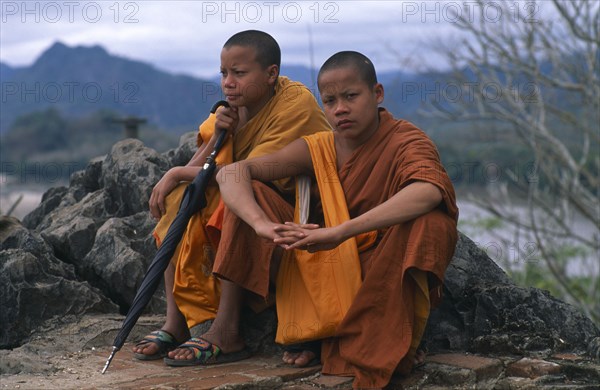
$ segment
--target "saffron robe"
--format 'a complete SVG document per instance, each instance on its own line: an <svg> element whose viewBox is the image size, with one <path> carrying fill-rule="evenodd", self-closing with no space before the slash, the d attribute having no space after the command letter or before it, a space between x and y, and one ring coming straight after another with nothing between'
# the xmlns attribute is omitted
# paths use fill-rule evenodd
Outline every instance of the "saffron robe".
<svg viewBox="0 0 600 390"><path fill-rule="evenodd" d="M275 87L275 94L263 108L228 140L216 159L218 166L249 158L256 157L276 151L302 136L323 131L330 131L330 127L310 90L300 83L291 81L286 77L280 76ZM220 293L219 281L211 274L215 249L214 241L218 239L222 221L223 206L219 207L220 197L217 184L213 183L206 191L207 207L191 218L173 259L175 265L174 296L179 309L185 317L189 327L216 317ZM154 232L154 236L159 246L176 214L187 182L183 183L170 193L166 200L166 213L159 222ZM208 143L213 134L216 117L213 113L199 128L197 144ZM273 183L283 192L293 191L293 180L288 179Z"/></svg>
<svg viewBox="0 0 600 390"><path fill-rule="evenodd" d="M322 189L329 182L339 180L345 197L349 218L354 218L384 202L412 182L421 181L432 183L440 190L443 200L436 209L413 220L380 231L375 243L360 253L359 260L362 281L350 305L332 337L325 339L322 348L323 373L355 376L354 386L362 388L382 388L388 383L395 370L405 374L411 370L415 352L423 333L430 309L430 291L433 302L438 297L445 270L452 257L457 239L456 226L458 215L453 187L440 161L436 148L424 133L409 122L394 119L386 110L380 108L380 125L378 131L350 157L343 167L337 167L333 132L306 137L315 170L325 170L329 167L336 167L336 172L323 172L316 175L323 209L327 209L335 200L327 197ZM224 217L229 228L223 230L219 248L229 248L227 255L217 253L214 274L230 280L255 293L267 297L270 260L276 246L267 240L256 237L254 231L226 208ZM294 210L265 185L253 181L253 188L257 201L271 220L281 223L293 219ZM294 276L284 275L285 263L295 261L294 256L283 256L277 286L285 286ZM317 280L306 286L304 293L314 288L327 289L331 287L329 280ZM281 302L278 295L278 307L282 304L295 305L295 298L291 295L287 302ZM295 324L279 323L280 327L291 329L296 330ZM316 302L315 307L327 307L327 302ZM328 296L322 292L315 295Z"/></svg>

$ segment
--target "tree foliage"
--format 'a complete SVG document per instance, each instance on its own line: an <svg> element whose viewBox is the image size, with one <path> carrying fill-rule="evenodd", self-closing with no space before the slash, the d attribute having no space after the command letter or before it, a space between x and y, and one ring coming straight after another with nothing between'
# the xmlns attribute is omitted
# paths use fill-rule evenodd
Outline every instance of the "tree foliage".
<svg viewBox="0 0 600 390"><path fill-rule="evenodd" d="M81 117L68 117L54 107L41 111L36 111L19 116L9 130L2 136L0 145L2 162L0 171L15 176L24 182L31 181L26 177L33 174L37 183L41 185L55 185L56 176L50 183L45 183L40 172L44 163L59 166L64 165L70 169L62 169L59 173L67 175L61 179L68 179L68 174L84 168L92 158L108 153L114 144L124 138L124 132L121 124L115 122L121 115L109 110L102 109ZM140 138L148 146L161 151L176 146L178 136L162 131L151 125L144 125L140 131Z"/></svg>

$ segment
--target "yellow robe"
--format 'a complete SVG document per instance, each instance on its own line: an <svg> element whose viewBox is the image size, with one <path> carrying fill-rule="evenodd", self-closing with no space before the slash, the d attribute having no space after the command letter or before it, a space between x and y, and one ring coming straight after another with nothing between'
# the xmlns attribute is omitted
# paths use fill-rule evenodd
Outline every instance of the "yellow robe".
<svg viewBox="0 0 600 390"><path fill-rule="evenodd" d="M333 336L337 327L344 317L361 285L361 267L358 253L373 245L377 237L377 230L348 239L332 250L312 253L295 249L292 256L285 256L282 260L277 280L276 295L278 322L276 342L282 344L290 344ZM338 177L331 169L336 154L333 142L333 133L329 132L327 138L316 135L311 138L304 137L308 143L323 209L325 227L337 226L350 219L344 193ZM297 192L294 220L297 223L307 223L300 220L300 200Z"/></svg>
<svg viewBox="0 0 600 390"><path fill-rule="evenodd" d="M281 75L278 80L273 98L247 124L237 131L234 137L228 140L217 157L217 164L221 165L274 152L302 136L322 131L330 131L330 127L310 90L300 83L291 81ZM212 261L215 249L207 233L206 227L209 222L219 230L223 207L219 207L220 198L216 184L207 189L207 207L191 219L173 259L175 266L174 295L178 306L190 327L215 317L218 307L220 291L219 280L212 275ZM180 185L166 199L166 214L159 222L154 233L159 246L177 212L185 185ZM214 131L215 116L211 115L200 127L198 137L198 145L208 142ZM293 182L289 179L273 183L283 192L293 190Z"/></svg>

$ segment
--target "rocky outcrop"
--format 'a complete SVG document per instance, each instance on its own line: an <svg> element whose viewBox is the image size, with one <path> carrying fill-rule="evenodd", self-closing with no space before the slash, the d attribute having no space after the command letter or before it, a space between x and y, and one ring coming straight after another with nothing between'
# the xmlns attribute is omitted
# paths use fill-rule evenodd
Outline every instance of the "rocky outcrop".
<svg viewBox="0 0 600 390"><path fill-rule="evenodd" d="M52 249L41 237L29 231L14 218L2 217L0 223L0 348L8 348L16 346L28 338L33 330L44 325L47 321L66 318L87 313L105 313L114 312L119 308L99 291L86 282L79 280L73 266L59 260L52 253Z"/></svg>
<svg viewBox="0 0 600 390"><path fill-rule="evenodd" d="M600 340L600 332L593 322L572 306L553 297L546 291L533 288L524 288L516 286L492 260L467 237L461 234L452 262L447 270L445 278L444 297L441 305L432 312L428 326L427 339L431 350L446 350L525 355L534 352L544 354L563 351L597 354L597 348L593 345Z"/></svg>
<svg viewBox="0 0 600 390"><path fill-rule="evenodd" d="M153 186L170 166L187 162L194 153L195 134L191 133L183 137L179 148L162 154L146 147L138 140L128 139L114 145L109 155L91 160L85 170L73 173L69 187L52 188L45 193L39 206L23 219L22 225L14 219L3 220L0 230L1 241L0 260L2 271L0 276L1 348L17 346L27 341L30 333L55 316L67 317L87 312L122 312L126 311L156 250L151 234L154 224L147 210L149 196ZM160 288L148 307L147 312L164 312L164 294Z"/></svg>
<svg viewBox="0 0 600 390"><path fill-rule="evenodd" d="M132 301L143 277L156 251L154 240L151 234L155 223L150 217L148 212L141 212L131 216L120 218L110 218L97 230L94 243L91 249L76 265L82 276L87 280L96 280L97 285L105 294L122 307L127 307ZM155 296L148 306L148 310L152 312L163 312L165 307L163 290L160 286Z"/></svg>
<svg viewBox="0 0 600 390"><path fill-rule="evenodd" d="M12 221L9 229L0 226L1 248L0 302L2 313L2 347L15 346L27 341L28 335L50 317L92 311L125 313L156 250L151 235L154 224L146 208L152 187L170 166L184 164L194 153L195 134L191 133L182 138L181 146L161 155L136 140L125 140L115 144L109 156L92 160L85 170L72 175L69 187L53 188L45 194L39 207L23 220L24 227ZM537 289L517 287L492 260L467 237L461 234L453 260L446 274L445 295L441 305L432 312L425 337L430 351L461 351L512 354L546 354L567 351L597 355L600 344L600 331L591 321L572 307ZM276 318L274 311L270 310L256 316L246 313L243 328L252 350L270 351L277 348L272 341ZM146 313L164 313L164 297L160 287L147 309Z"/></svg>

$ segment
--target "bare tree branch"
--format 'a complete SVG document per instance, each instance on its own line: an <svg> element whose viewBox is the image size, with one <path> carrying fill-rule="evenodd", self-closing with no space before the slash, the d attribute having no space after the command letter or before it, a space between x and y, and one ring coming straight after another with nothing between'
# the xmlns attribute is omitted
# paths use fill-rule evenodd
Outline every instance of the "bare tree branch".
<svg viewBox="0 0 600 390"><path fill-rule="evenodd" d="M512 202L507 185L494 187L495 191L506 192L506 197L472 200L492 215L515 227L516 231L534 241L547 269L566 300L579 305L584 312L596 321L600 321L600 307L599 303L587 304L591 292L600 302L600 284L598 274L586 290L574 284L566 270L565 248L576 246L593 257L600 253L600 2L582 0L542 2L526 2L545 13L539 13L532 18L511 1L501 0L493 3L501 9L503 17L490 23L483 13L487 2L477 0L479 12L474 18L467 12L456 13L456 27L467 35L459 49L448 49L448 58L454 69L452 82L462 86L463 98L456 101L442 101L433 103L428 114L454 121L496 124L513 131L515 141L528 149L535 163L535 177L523 183L513 172L509 187L525 193L526 213L519 212ZM574 219L583 220L593 230L580 233L574 225ZM497 91L494 97L487 88Z"/></svg>

